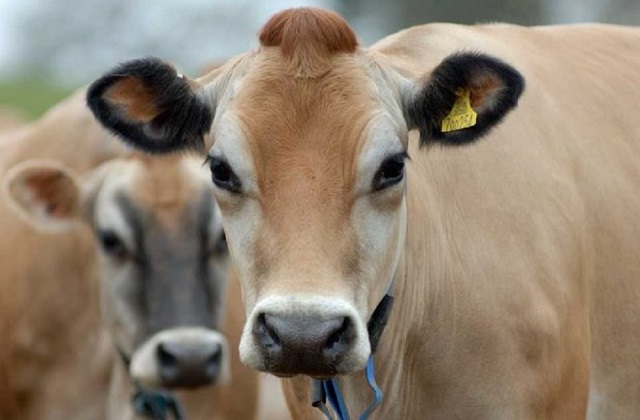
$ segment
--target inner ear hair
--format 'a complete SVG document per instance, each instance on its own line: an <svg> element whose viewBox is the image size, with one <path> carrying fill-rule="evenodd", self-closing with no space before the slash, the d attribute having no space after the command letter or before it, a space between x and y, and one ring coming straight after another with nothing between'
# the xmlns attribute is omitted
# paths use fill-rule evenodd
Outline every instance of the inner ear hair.
<svg viewBox="0 0 640 420"><path fill-rule="evenodd" d="M506 88L504 81L502 80L494 74L487 72L483 73L481 72L478 74L473 76L469 82L468 88L470 92L470 102L472 107L476 112L481 113L496 106L496 99L500 97L500 91Z"/></svg>
<svg viewBox="0 0 640 420"><path fill-rule="evenodd" d="M36 225L40 228L55 228L65 226L79 214L80 194L79 188L76 178L65 168L56 162L47 160L29 160L16 165L7 172L3 184L3 192L10 207L22 218L29 223Z"/></svg>
<svg viewBox="0 0 640 420"><path fill-rule="evenodd" d="M38 172L28 175L24 180L25 187L35 195L35 200L42 203L46 208L46 212L54 218L63 218L74 217L78 211L79 199L78 188L73 179L67 174L59 170L51 169L44 171Z"/></svg>
<svg viewBox="0 0 640 420"><path fill-rule="evenodd" d="M423 85L415 94L408 105L408 112L411 128L419 128L421 135L421 145L435 142L448 145L463 145L474 141L486 134L512 109L517 105L518 100L524 89L525 83L520 73L511 66L496 58L478 52L466 52L450 55L437 66ZM475 126L449 132L441 132L442 120L450 113L461 89L468 90L471 107L478 114Z"/></svg>
<svg viewBox="0 0 640 420"><path fill-rule="evenodd" d="M132 121L149 122L162 113L162 109L156 105L155 96L156 95L151 86L146 86L143 81L131 76L125 76L112 85L108 87L103 96L107 100L118 108L121 113L121 117Z"/></svg>

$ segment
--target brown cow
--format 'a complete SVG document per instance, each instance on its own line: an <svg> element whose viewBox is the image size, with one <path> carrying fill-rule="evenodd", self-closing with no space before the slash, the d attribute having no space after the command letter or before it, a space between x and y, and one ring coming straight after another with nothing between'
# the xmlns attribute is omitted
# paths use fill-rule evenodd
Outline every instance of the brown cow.
<svg viewBox="0 0 640 420"><path fill-rule="evenodd" d="M96 334L96 328L100 325L94 286L90 281L93 271L91 237L87 230L75 228L54 235L40 233L21 221L6 205L7 201L5 196L0 201L0 267L0 326L4 339L0 352L0 418L44 418L46 411L51 418L65 417L65 413L73 412L91 417L104 410L104 392L108 385L111 356L107 335ZM4 177L7 169L17 163L32 157L56 159L80 173L84 173L104 161L122 154L125 149L96 124L82 104L85 91L80 91L51 109L39 120L0 138L0 182ZM84 366L83 375L69 375L77 370L77 366ZM81 398L75 389L82 389ZM75 386L72 379L80 381Z"/></svg>
<svg viewBox="0 0 640 420"><path fill-rule="evenodd" d="M395 34L366 49L358 47L354 33L338 15L317 9L293 9L276 14L260 32L260 48L230 61L225 67L197 80L188 80L157 59L128 62L91 85L88 103L101 122L136 147L157 152L188 148L206 150L232 256L242 283L247 320L240 346L241 359L251 367L283 375L336 376L351 414L361 413L373 398L361 373L372 351L365 324L391 284L396 303L376 354L378 383L386 395L376 414L381 419L442 418L532 419L635 418L640 409L640 127L637 123L640 97L640 29L598 25L528 28L497 24L470 27L444 24L421 26ZM309 381L300 377L288 382L290 406L297 418L309 416Z"/></svg>
<svg viewBox="0 0 640 420"><path fill-rule="evenodd" d="M114 141L95 123L80 100L82 94L58 106L40 122L7 138L5 160L9 166L30 153L36 156L43 140L59 141L59 148L49 147L55 160L28 160L13 166L3 177L0 254L3 268L0 282L3 331L7 339L0 353L0 418L127 418L131 416L132 379L147 389L163 386L191 388L208 384L228 384L177 393L190 418L255 418L258 401L257 374L240 364L237 356L232 356L225 338L236 348L243 320L238 284L232 282L227 296L231 304L224 318L226 247L208 176L203 176L201 160L180 156L153 159L138 155L111 159L89 171L94 164L122 147L102 144ZM80 145L74 167L86 171L81 188L64 161L73 162L71 142L67 137L56 138L56 133L64 133ZM90 230L73 220L86 220L101 244L97 266ZM101 286L102 320L98 310L96 276ZM131 363L127 372L114 344ZM224 336L212 329L219 325L225 317Z"/></svg>
<svg viewBox="0 0 640 420"><path fill-rule="evenodd" d="M177 394L189 417L254 418L257 398L257 375L234 360L233 374L230 378L230 354L225 336L213 329L221 325L226 291L226 245L208 178L202 175L201 160L180 156L148 158L135 155L130 157L110 160L89 173L81 185L69 171L55 161L28 160L13 167L5 176L4 191L7 204L15 209L18 215L41 230L62 231L75 228L73 220L84 220L94 231L100 245L98 270L103 321L116 348L130 365L127 370L120 357L114 358L107 414L107 418L131 418L132 381L146 388L195 388L210 384L230 384ZM226 332L234 345L239 341L242 318L238 285L231 288ZM97 341L102 335L99 318L94 320L89 331L85 330L77 344ZM66 278L62 276L39 280L51 282L67 295ZM94 293L89 287L89 295L72 297L84 303ZM70 301L70 297L60 296L61 303ZM81 389L68 390L80 397ZM63 328L71 329L79 327L70 323ZM92 366L90 357L83 365ZM60 388L47 391L55 395ZM85 278L86 285L91 285L90 278ZM96 312L86 307L86 313Z"/></svg>

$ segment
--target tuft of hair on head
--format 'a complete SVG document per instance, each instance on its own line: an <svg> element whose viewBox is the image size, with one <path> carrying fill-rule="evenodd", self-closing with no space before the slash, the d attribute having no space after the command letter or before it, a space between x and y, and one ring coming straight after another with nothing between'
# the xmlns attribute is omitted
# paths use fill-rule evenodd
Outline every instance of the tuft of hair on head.
<svg viewBox="0 0 640 420"><path fill-rule="evenodd" d="M349 54L356 51L358 44L356 36L347 22L337 13L327 10L316 8L303 7L283 10L271 17L261 30L259 36L260 44L264 47L279 47L282 54L290 63L292 72L298 77L316 77L325 73L328 69L328 63L333 55L343 53Z"/></svg>

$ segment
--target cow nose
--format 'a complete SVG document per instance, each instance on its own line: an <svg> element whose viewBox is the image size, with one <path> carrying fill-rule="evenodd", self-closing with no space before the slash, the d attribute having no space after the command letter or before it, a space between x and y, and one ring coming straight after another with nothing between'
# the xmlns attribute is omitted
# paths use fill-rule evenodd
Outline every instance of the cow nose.
<svg viewBox="0 0 640 420"><path fill-rule="evenodd" d="M302 373L314 376L326 376L335 374L337 365L353 344L356 336L354 324L350 317L342 316L326 319L315 316L281 315L263 313L258 316L254 325L253 333L267 364L266 369L275 373L288 374L297 374Z"/></svg>
<svg viewBox="0 0 640 420"><path fill-rule="evenodd" d="M215 342L192 343L186 344L179 341L164 341L158 344L156 353L160 379L165 387L193 388L213 383L220 373L222 358L222 346Z"/></svg>

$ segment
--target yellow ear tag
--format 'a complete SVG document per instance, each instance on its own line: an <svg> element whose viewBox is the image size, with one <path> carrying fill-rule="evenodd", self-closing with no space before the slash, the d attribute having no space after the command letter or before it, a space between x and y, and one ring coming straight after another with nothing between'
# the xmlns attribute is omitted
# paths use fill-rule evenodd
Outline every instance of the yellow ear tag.
<svg viewBox="0 0 640 420"><path fill-rule="evenodd" d="M476 125L477 113L471 108L469 96L471 92L467 89L460 89L462 88L456 90L456 94L458 98L454 104L452 109L448 115L442 120L442 125L441 130L443 133L468 128Z"/></svg>

